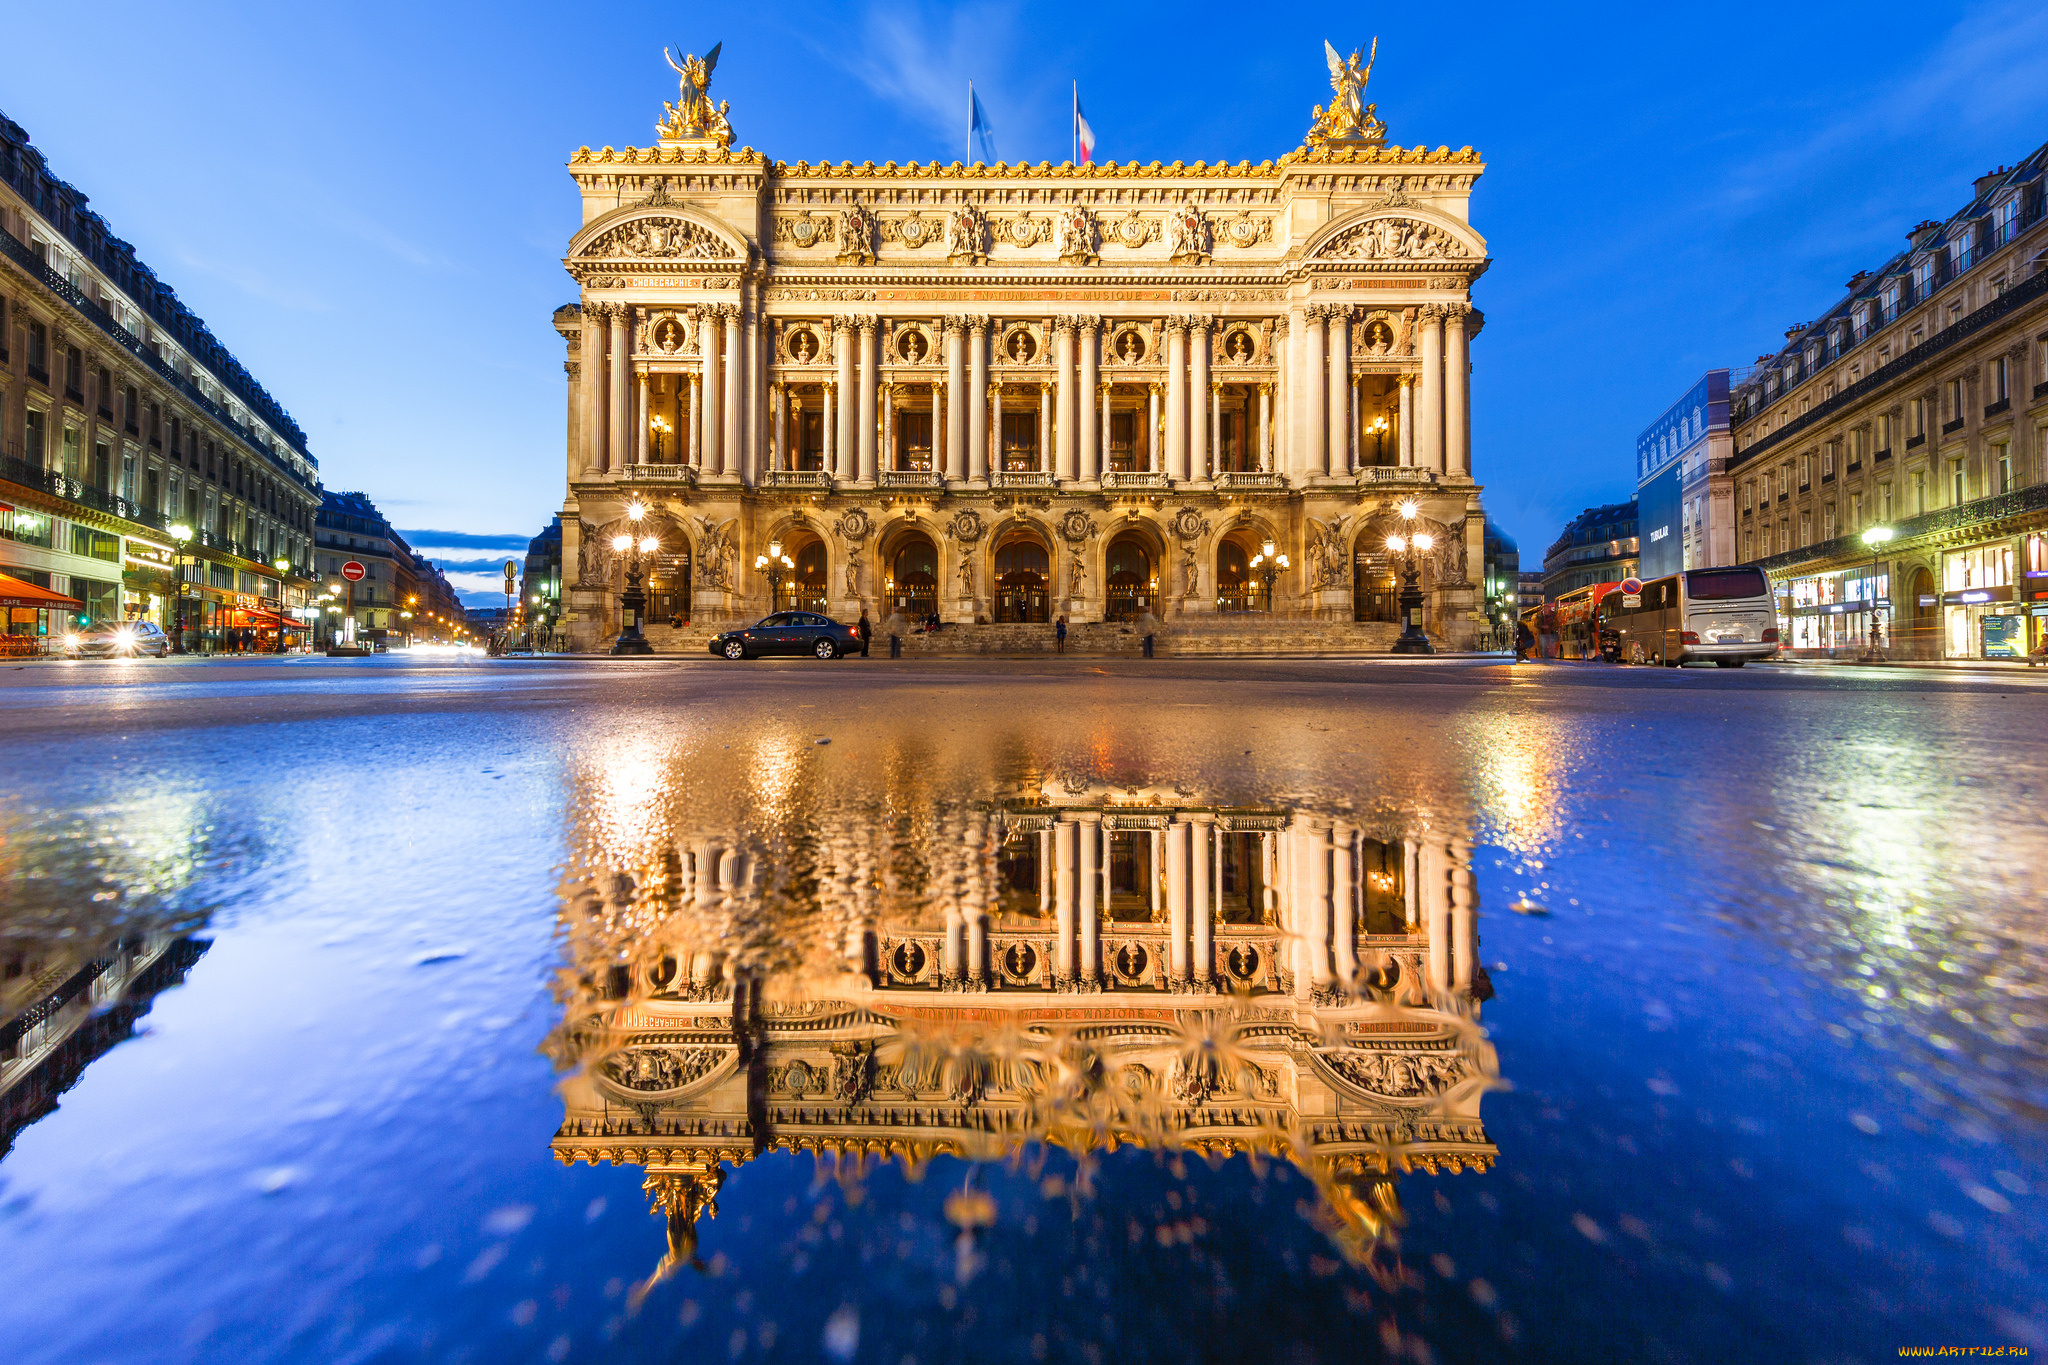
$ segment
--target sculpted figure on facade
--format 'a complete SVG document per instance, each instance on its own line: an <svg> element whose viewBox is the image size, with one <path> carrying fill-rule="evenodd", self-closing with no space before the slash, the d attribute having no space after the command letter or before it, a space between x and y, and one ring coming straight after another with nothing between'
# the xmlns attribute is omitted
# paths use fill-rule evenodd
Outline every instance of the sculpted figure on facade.
<svg viewBox="0 0 2048 1365"><path fill-rule="evenodd" d="M1467 256L1468 252L1456 238L1442 228L1409 219L1382 216L1357 225L1333 237L1317 254L1318 259L1351 260L1411 259L1422 260Z"/></svg>
<svg viewBox="0 0 2048 1365"><path fill-rule="evenodd" d="M722 148L730 147L731 131L724 118L723 108L713 109L707 92L722 48L721 43L714 46L702 59L687 54L680 64L664 47L664 56L679 76L679 94L676 102L664 104L666 117L657 127L658 134L667 141L714 141ZM718 130L723 127L723 141L719 140Z"/></svg>
<svg viewBox="0 0 2048 1365"><path fill-rule="evenodd" d="M988 250L988 226L982 211L974 204L963 204L950 211L945 224L945 242L949 259L956 262L979 263L986 261Z"/></svg>
<svg viewBox="0 0 2048 1365"><path fill-rule="evenodd" d="M1168 215L1170 258L1175 263L1198 261L1209 255L1209 243L1207 225L1201 212L1191 201L1185 201Z"/></svg>
<svg viewBox="0 0 2048 1365"><path fill-rule="evenodd" d="M1339 514L1326 523L1310 517L1311 531L1305 568L1312 587L1336 588L1348 585L1350 576L1345 528L1354 518Z"/></svg>
<svg viewBox="0 0 2048 1365"><path fill-rule="evenodd" d="M1361 102L1377 55L1377 37L1372 40L1371 52L1361 69L1357 49L1345 60L1326 39L1325 52L1334 96L1327 111L1319 104L1314 110L1312 127L1305 140L1312 148L1333 145L1378 146L1384 141L1385 127L1375 116L1376 105Z"/></svg>
<svg viewBox="0 0 2048 1365"><path fill-rule="evenodd" d="M873 264L875 260L875 221L871 212L863 205L855 203L843 213L840 225L841 248L838 260L863 264Z"/></svg>
<svg viewBox="0 0 2048 1365"><path fill-rule="evenodd" d="M1057 254L1064 263L1094 263L1098 258L1097 225L1092 211L1084 205L1074 204L1059 212L1055 219L1055 244Z"/></svg>

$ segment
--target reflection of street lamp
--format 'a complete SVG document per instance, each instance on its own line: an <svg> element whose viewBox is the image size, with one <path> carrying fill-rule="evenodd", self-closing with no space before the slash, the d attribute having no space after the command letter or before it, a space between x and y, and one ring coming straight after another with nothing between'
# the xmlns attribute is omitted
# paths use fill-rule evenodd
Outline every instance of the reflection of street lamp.
<svg viewBox="0 0 2048 1365"><path fill-rule="evenodd" d="M1866 650L1858 661L1865 663L1881 663L1887 661L1878 643L1878 547L1892 539L1895 532L1890 527L1872 526L1862 533L1861 539L1871 550L1873 557L1868 593L1869 622L1866 639Z"/></svg>
<svg viewBox="0 0 2048 1365"><path fill-rule="evenodd" d="M1404 556L1404 584L1398 600L1403 620L1403 632L1393 645L1390 652L1406 654L1430 654L1435 651L1422 628L1423 595L1419 587L1419 567L1416 560L1416 551L1427 553L1433 547L1434 539L1430 533L1417 531L1406 535L1396 534L1388 537L1386 543L1388 550ZM1405 524L1411 526L1419 510L1416 502L1409 500L1400 504L1399 511Z"/></svg>
<svg viewBox="0 0 2048 1365"><path fill-rule="evenodd" d="M1274 585L1281 572L1290 567L1288 557L1283 553L1276 553L1275 542L1268 538L1262 543L1261 553L1253 558L1250 567L1258 571L1264 584L1267 610L1271 616L1273 608L1272 602Z"/></svg>
<svg viewBox="0 0 2048 1365"><path fill-rule="evenodd" d="M175 612L175 630L172 649L174 653L182 654L187 652L184 645L186 588L183 570L185 559L185 550L193 535L193 528L187 523L176 523L167 528L177 547L174 557L174 568L176 603Z"/></svg>
<svg viewBox="0 0 2048 1365"><path fill-rule="evenodd" d="M785 569L793 569L793 562L784 552L781 542L777 539L770 542L765 555L757 556L754 566L758 572L766 571L771 584L770 613L779 609L779 586Z"/></svg>

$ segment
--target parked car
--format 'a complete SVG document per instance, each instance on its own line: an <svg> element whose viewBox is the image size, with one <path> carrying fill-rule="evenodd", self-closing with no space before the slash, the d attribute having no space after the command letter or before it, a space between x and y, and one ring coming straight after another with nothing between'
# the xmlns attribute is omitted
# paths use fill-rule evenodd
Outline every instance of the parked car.
<svg viewBox="0 0 2048 1365"><path fill-rule="evenodd" d="M65 637L66 652L77 657L120 657L146 655L163 658L169 651L169 638L155 623L144 620L95 623Z"/></svg>
<svg viewBox="0 0 2048 1365"><path fill-rule="evenodd" d="M749 627L719 634L709 642L710 653L730 659L748 659L772 654L813 655L821 659L832 659L861 647L857 628L811 612L776 612Z"/></svg>

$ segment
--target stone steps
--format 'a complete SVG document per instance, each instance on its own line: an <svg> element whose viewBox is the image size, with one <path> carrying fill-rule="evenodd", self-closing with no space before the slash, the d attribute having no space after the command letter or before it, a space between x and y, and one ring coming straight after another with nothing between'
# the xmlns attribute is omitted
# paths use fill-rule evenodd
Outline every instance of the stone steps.
<svg viewBox="0 0 2048 1365"><path fill-rule="evenodd" d="M1154 640L1156 656L1386 654L1400 632L1398 624L1306 621L1236 621L1200 616L1162 625ZM904 657L1047 655L1057 652L1053 626L1041 624L948 624L935 634L913 633L903 636ZM1134 630L1109 622L1070 623L1066 653L1087 656L1142 655L1142 637ZM706 624L680 627L648 625L643 632L658 654L708 655L710 639L728 626ZM887 656L888 640L878 625L871 649L875 655ZM1439 651L1445 647L1442 638L1431 636ZM600 649L609 650L608 638Z"/></svg>

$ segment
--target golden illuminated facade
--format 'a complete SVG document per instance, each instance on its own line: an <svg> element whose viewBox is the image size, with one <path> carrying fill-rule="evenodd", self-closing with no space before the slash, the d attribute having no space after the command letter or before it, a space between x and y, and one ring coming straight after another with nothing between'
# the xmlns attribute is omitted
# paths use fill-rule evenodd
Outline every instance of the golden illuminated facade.
<svg viewBox="0 0 2048 1365"><path fill-rule="evenodd" d="M818 164L772 160L733 141L726 105L709 97L710 65L688 56L655 147L580 149L568 164L584 209L564 261L581 294L554 317L568 348L564 625L575 649L596 649L618 631L624 559L611 548L636 504L660 547L646 562L657 648L698 648L710 628L780 607L993 624L1161 618L1186 629L1266 611L1370 640L1394 634L1396 584L1387 535L1420 528L1435 538L1420 567L1430 633L1459 648L1479 630L1482 512L1471 463L1469 343L1482 324L1469 292L1489 260L1467 205L1483 166L1472 149L1392 147L1363 89L1371 67L1331 55L1331 108L1317 107L1305 146L1261 164ZM1263 570L1284 554L1287 563L1269 589Z"/></svg>

